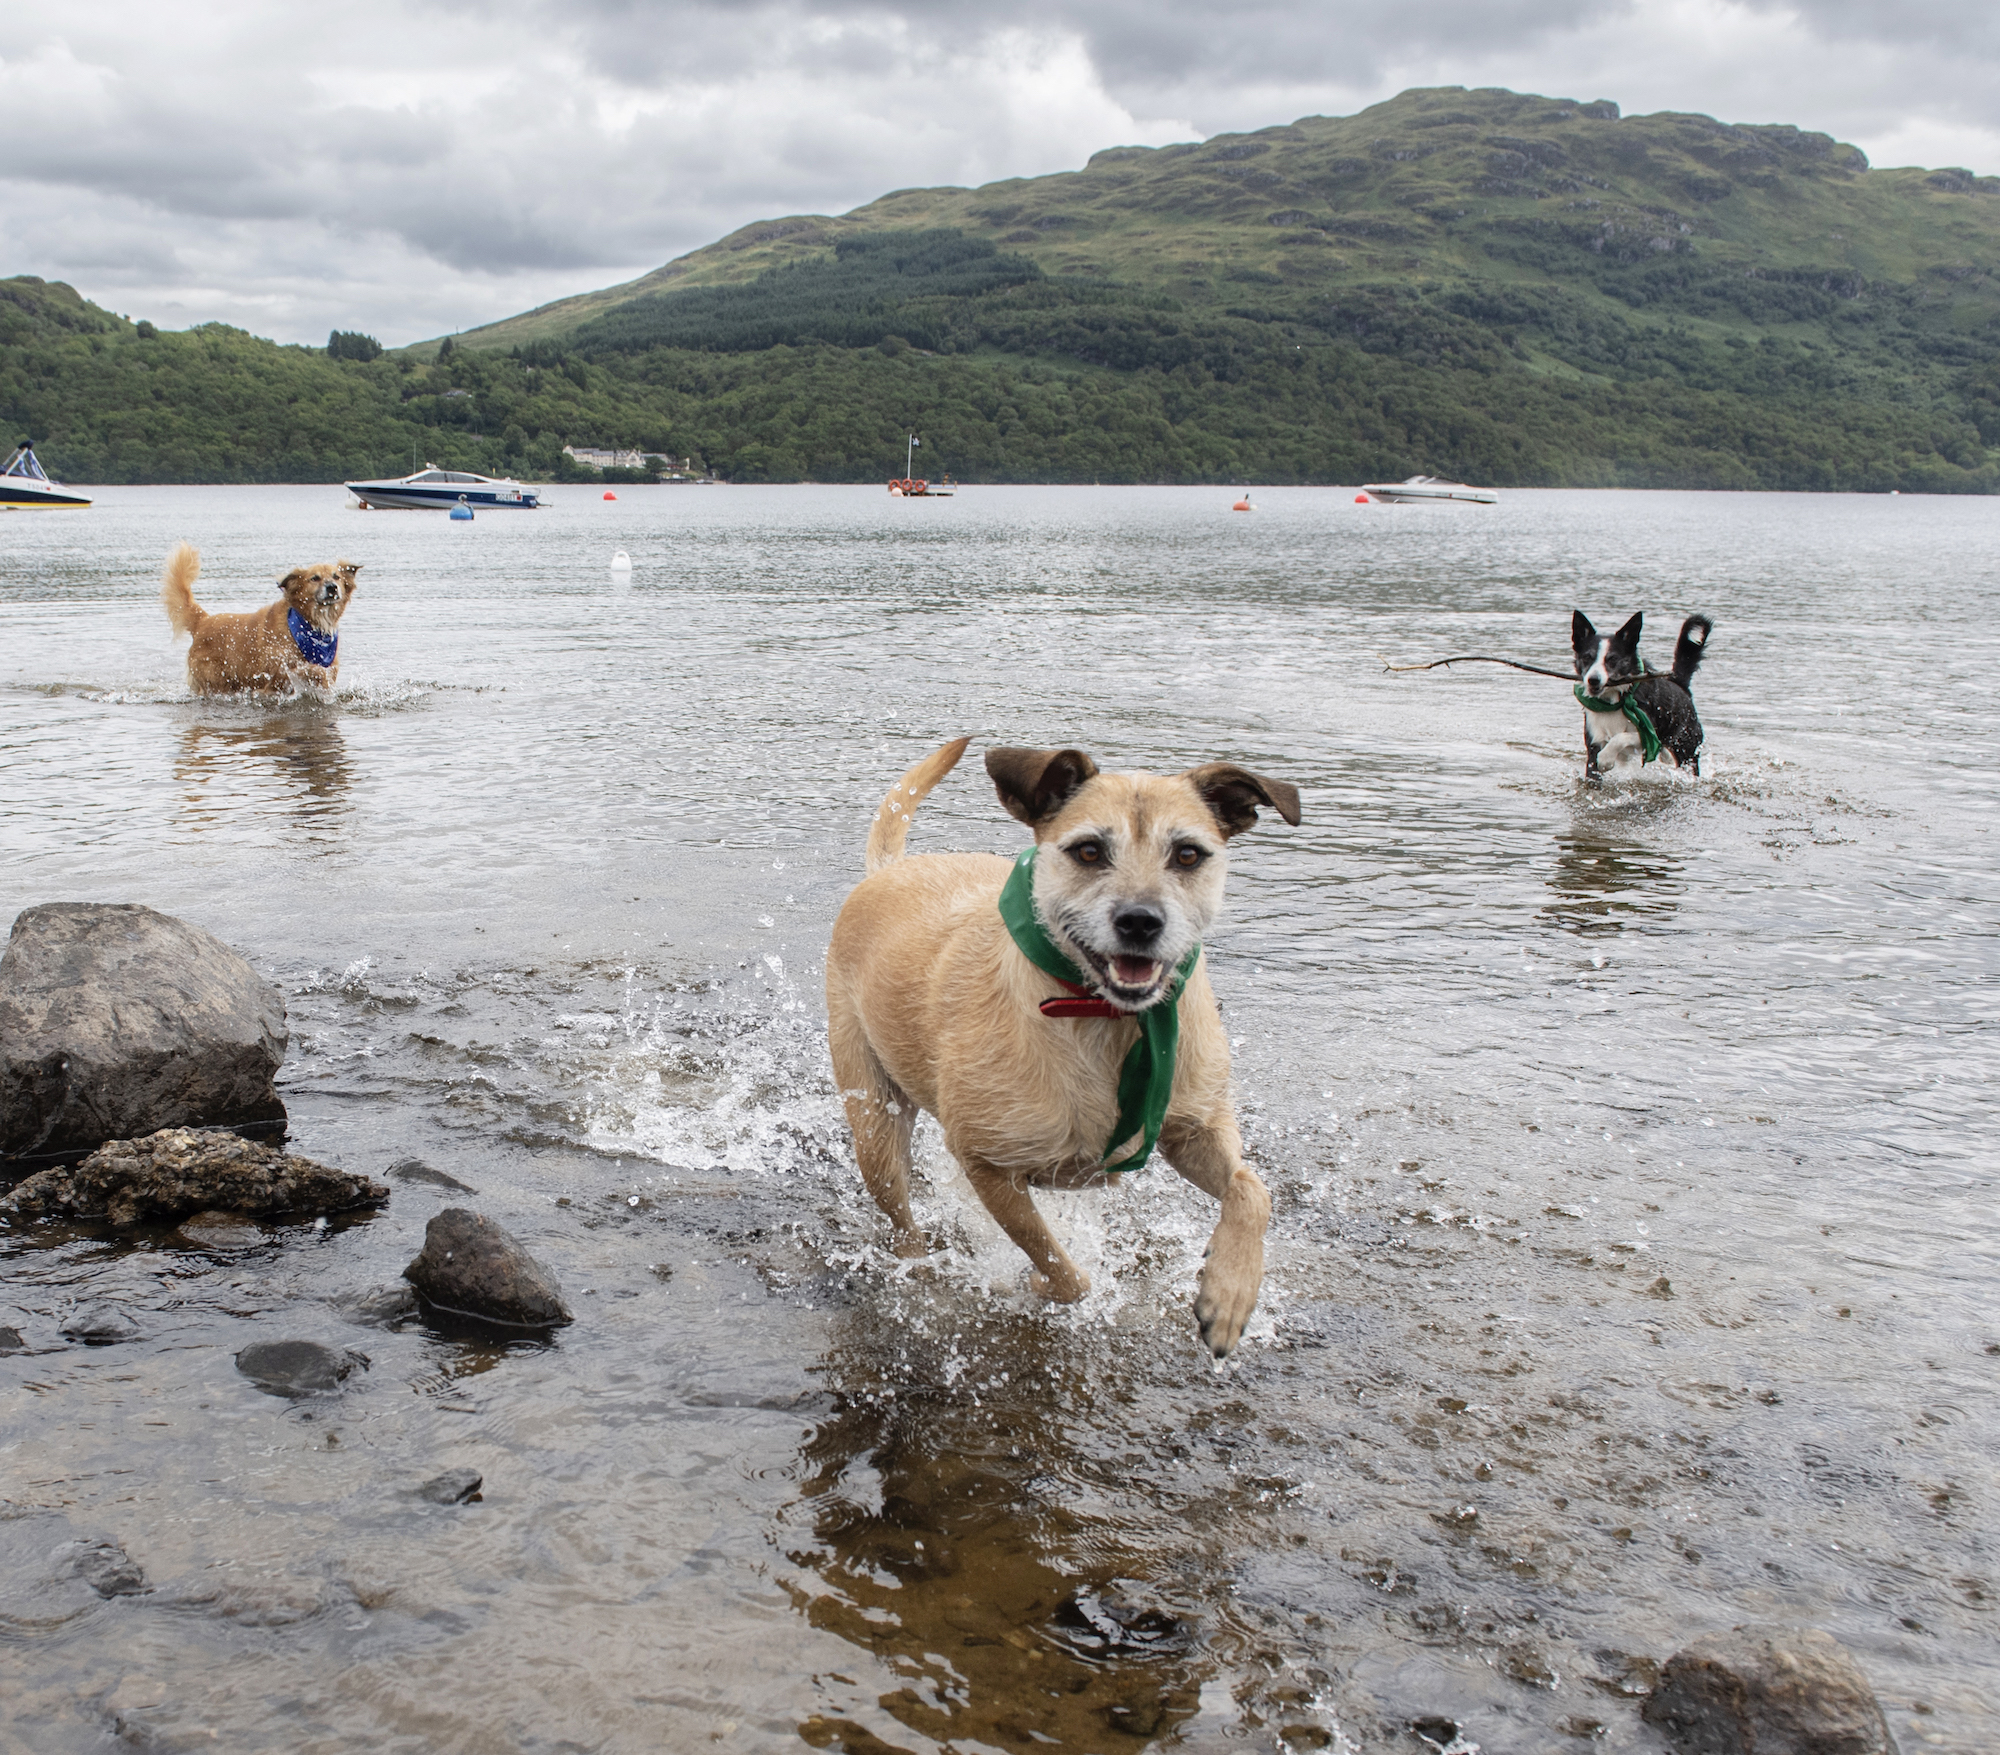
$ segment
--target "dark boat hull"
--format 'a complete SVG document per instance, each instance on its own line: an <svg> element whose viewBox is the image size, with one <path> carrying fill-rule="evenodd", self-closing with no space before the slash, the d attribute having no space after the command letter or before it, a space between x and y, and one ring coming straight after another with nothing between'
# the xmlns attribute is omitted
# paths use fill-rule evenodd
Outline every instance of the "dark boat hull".
<svg viewBox="0 0 2000 1755"><path fill-rule="evenodd" d="M92 503L89 498L62 490L43 488L24 482L19 483L7 478L0 478L0 511L47 509L79 509L89 507Z"/></svg>

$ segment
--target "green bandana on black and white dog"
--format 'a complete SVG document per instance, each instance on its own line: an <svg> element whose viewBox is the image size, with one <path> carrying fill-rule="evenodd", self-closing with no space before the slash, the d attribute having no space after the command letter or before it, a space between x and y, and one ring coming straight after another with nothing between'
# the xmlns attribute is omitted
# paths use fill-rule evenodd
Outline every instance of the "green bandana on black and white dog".
<svg viewBox="0 0 2000 1755"><path fill-rule="evenodd" d="M1116 1163L1102 1162L1098 1168L1108 1173L1121 1173L1143 1167L1158 1140L1171 1095L1177 1054L1179 997L1202 951L1198 942L1176 968L1159 1000L1140 1013L1125 1012L1093 994L1082 970L1055 945L1035 913L1032 877L1038 848L1030 848L1018 855L999 899L999 912L1017 948L1038 968L1072 990L1075 1000L1051 999L1042 1006L1045 1016L1131 1017L1141 1032L1122 1065L1118 1089L1119 1115L1103 1155L1107 1160L1114 1149L1138 1133L1138 1148Z"/></svg>
<svg viewBox="0 0 2000 1755"><path fill-rule="evenodd" d="M1629 689L1619 701L1609 701L1590 696L1582 683L1574 685L1574 695L1585 709L1592 712L1623 715L1637 730L1642 744L1642 765L1656 761L1661 751L1662 743L1651 718L1633 697Z"/></svg>

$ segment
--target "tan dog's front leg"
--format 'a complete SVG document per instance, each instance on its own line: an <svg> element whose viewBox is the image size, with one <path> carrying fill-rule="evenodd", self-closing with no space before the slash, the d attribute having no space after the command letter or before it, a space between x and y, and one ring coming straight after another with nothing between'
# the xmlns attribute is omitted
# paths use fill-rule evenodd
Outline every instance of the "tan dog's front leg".
<svg viewBox="0 0 2000 1755"><path fill-rule="evenodd" d="M1027 1190L1005 1171L956 1153L982 1203L1012 1241L1026 1253L1035 1269L1030 1283L1038 1294L1058 1304L1075 1302L1087 1295L1091 1284L1089 1276L1076 1267L1050 1231Z"/></svg>
<svg viewBox="0 0 2000 1755"><path fill-rule="evenodd" d="M1204 1258L1194 1308L1203 1341L1219 1360L1233 1352L1255 1307L1263 1276L1264 1240L1270 1217L1270 1196L1259 1178L1241 1162L1240 1139L1232 1119L1220 1126L1170 1126L1161 1135L1160 1148L1179 1175L1220 1200L1221 1213Z"/></svg>

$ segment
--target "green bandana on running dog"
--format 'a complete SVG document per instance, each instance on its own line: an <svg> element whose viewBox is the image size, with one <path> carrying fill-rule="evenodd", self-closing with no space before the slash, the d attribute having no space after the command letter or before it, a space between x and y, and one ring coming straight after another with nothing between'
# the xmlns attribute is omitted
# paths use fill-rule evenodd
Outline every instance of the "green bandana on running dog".
<svg viewBox="0 0 2000 1755"><path fill-rule="evenodd" d="M1628 690L1620 701L1607 701L1589 696L1580 682L1574 686L1574 694L1585 709L1593 712L1622 714L1638 731L1643 747L1642 765L1657 760L1662 744L1652 720Z"/></svg>
<svg viewBox="0 0 2000 1755"><path fill-rule="evenodd" d="M1158 1140L1171 1094L1178 1042L1178 999L1202 951L1198 942L1177 967L1160 999L1141 1013L1129 1013L1141 1032L1122 1065L1118 1088L1119 1115L1103 1155L1107 1160L1114 1149L1137 1133L1142 1135L1137 1149L1115 1164L1101 1162L1100 1169L1113 1174L1142 1168ZM1040 970L1079 992L1090 991L1085 973L1056 946L1035 914L1032 876L1038 848L1030 848L1018 855L999 899L999 912L1017 948Z"/></svg>

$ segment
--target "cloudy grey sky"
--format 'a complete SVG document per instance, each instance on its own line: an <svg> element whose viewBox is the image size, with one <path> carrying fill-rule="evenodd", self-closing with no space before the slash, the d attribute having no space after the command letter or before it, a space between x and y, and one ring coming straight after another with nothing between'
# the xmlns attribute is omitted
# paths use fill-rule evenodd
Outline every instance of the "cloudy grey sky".
<svg viewBox="0 0 2000 1755"><path fill-rule="evenodd" d="M1924 9L1860 0L1413 0L1398 5L1196 0L929 0L345 0L338 6L235 0L166 8L152 0L0 0L0 272L66 280L103 305L174 328L217 318L282 340L322 342L331 326L364 328L393 346L628 278L760 216L847 209L898 186L986 181L1069 168L1114 143L1158 144L1358 108L1412 85L1487 85L1825 130L1862 146L1876 164L1958 164L2000 173L2000 11L1988 0L1939 0Z"/></svg>

